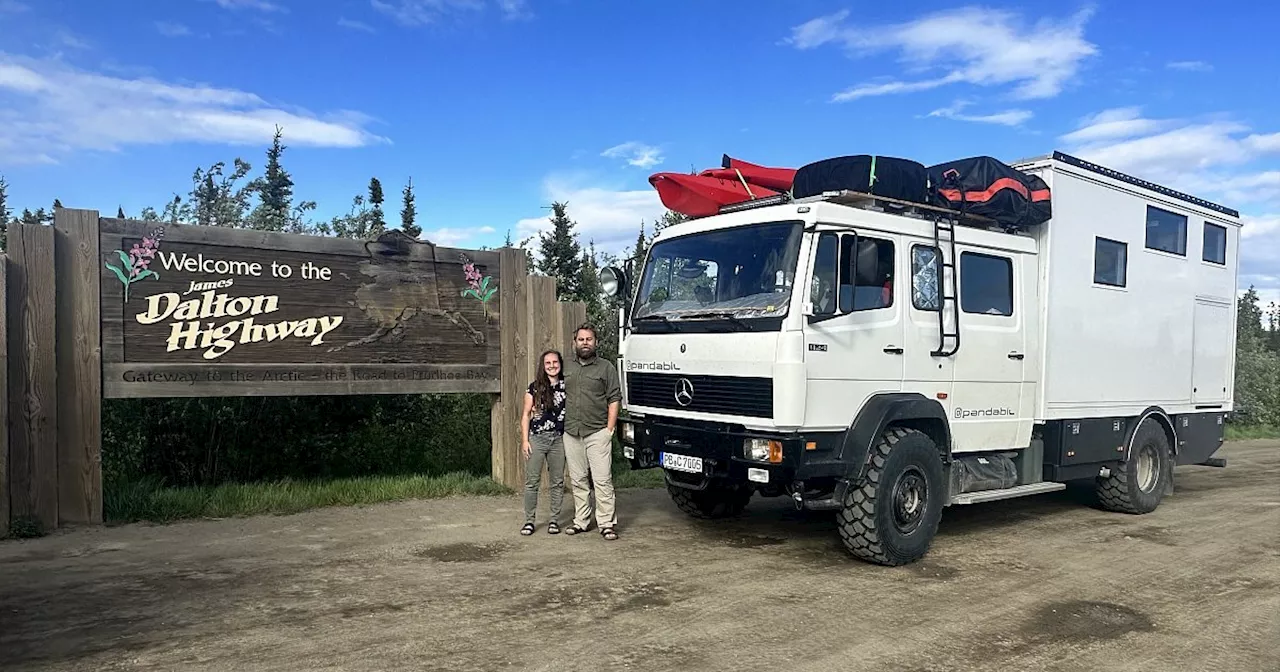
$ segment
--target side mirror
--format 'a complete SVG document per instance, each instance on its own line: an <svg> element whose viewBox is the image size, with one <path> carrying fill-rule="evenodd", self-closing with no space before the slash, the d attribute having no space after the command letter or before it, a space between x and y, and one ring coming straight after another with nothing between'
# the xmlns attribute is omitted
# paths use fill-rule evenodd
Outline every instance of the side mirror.
<svg viewBox="0 0 1280 672"><path fill-rule="evenodd" d="M624 293L626 278L625 274L619 269L615 267L610 266L604 268L600 271L599 278L602 290L606 296L612 297L620 295Z"/></svg>

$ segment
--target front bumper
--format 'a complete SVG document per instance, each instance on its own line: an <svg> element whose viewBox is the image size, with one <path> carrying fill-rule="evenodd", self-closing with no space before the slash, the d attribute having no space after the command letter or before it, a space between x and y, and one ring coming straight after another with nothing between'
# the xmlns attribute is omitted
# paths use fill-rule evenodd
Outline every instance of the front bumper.
<svg viewBox="0 0 1280 672"><path fill-rule="evenodd" d="M719 480L738 483L751 482L764 489L785 489L800 479L842 476L847 471L837 460L843 433L804 434L792 432L753 431L734 425L683 420L656 416L622 420L634 429L623 433L624 453L633 469L664 468L668 484L701 491ZM744 455L744 442L751 439L778 441L782 447L780 459L776 461L750 459ZM677 460L671 469L663 466L663 453L694 458L702 464L699 472L687 471L690 460Z"/></svg>

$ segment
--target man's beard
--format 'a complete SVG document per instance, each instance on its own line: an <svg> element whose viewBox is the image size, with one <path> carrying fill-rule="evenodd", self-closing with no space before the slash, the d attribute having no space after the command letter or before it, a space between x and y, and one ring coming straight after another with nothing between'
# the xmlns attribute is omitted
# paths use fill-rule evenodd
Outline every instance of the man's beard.
<svg viewBox="0 0 1280 672"><path fill-rule="evenodd" d="M583 359L588 359L592 358L595 354L595 349L585 346L581 346L583 347L579 347L578 352L579 357Z"/></svg>

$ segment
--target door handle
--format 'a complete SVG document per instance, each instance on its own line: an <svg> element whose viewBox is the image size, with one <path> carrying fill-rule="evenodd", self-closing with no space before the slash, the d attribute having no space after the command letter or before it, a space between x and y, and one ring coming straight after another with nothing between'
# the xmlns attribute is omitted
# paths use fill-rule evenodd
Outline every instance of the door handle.
<svg viewBox="0 0 1280 672"><path fill-rule="evenodd" d="M888 346L883 349L883 351L888 354L903 354L904 351L902 347Z"/></svg>
<svg viewBox="0 0 1280 672"><path fill-rule="evenodd" d="M1024 360L1024 353L1012 352L1008 354L1008 358L1015 360Z"/></svg>

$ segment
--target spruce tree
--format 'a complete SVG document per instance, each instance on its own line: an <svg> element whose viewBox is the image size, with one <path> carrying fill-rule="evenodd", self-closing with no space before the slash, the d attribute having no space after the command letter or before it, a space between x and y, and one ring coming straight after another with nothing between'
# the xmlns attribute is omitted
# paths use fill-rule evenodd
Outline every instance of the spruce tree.
<svg viewBox="0 0 1280 672"><path fill-rule="evenodd" d="M123 210L122 206L119 206L118 209L117 218L120 219L126 219L126 216L124 211Z"/></svg>
<svg viewBox="0 0 1280 672"><path fill-rule="evenodd" d="M8 184L4 177L0 175L0 224L8 224L10 217L10 211L7 205L7 194Z"/></svg>
<svg viewBox="0 0 1280 672"><path fill-rule="evenodd" d="M552 226L551 231L540 235L540 250L541 259L537 269L544 274L557 280L557 295L563 299L573 299L579 296L580 279L582 263L582 250L576 239L576 234L573 230L576 225L567 215L567 203L556 202L552 204L553 215L550 219Z"/></svg>
<svg viewBox="0 0 1280 672"><path fill-rule="evenodd" d="M386 228L385 218L383 212L382 205L384 201L384 194L380 181L374 176L370 181L368 189L369 199L371 206L371 220L369 238L375 238L382 234Z"/></svg>
<svg viewBox="0 0 1280 672"><path fill-rule="evenodd" d="M65 207L61 204L60 199L56 198L55 198L53 205L53 207L55 210L59 208Z"/></svg>
<svg viewBox="0 0 1280 672"><path fill-rule="evenodd" d="M271 231L282 231L287 228L291 211L294 184L288 172L282 167L280 159L285 148L281 141L282 130L277 126L271 147L267 150L267 161L264 172L257 185L260 203L253 216L253 228Z"/></svg>
<svg viewBox="0 0 1280 672"><path fill-rule="evenodd" d="M401 229L406 235L416 239L422 234L422 228L416 224L416 213L415 196L412 183L412 178L410 177L402 192Z"/></svg>

